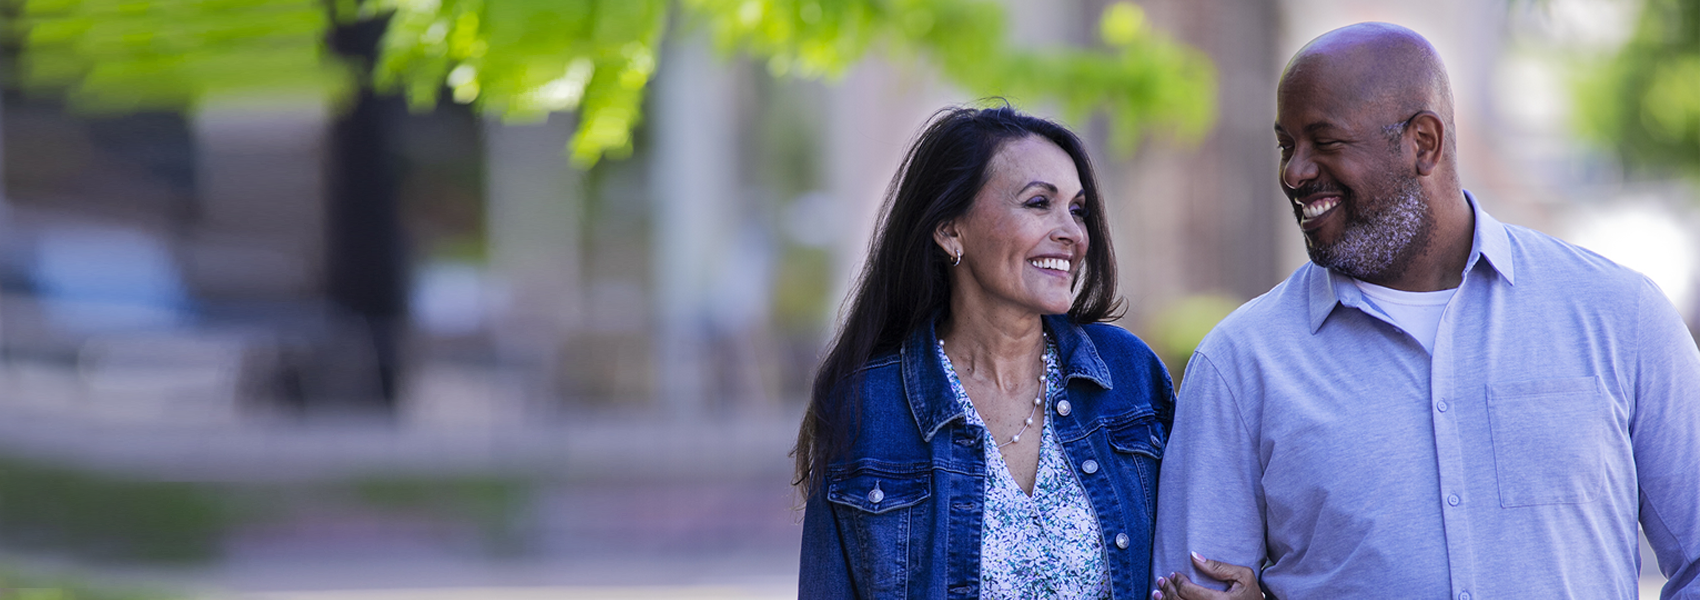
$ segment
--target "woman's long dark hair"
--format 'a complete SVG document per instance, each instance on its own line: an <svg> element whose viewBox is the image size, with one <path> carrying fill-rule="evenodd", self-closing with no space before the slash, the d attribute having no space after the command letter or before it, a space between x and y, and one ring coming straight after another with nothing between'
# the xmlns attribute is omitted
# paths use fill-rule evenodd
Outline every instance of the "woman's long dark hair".
<svg viewBox="0 0 1700 600"><path fill-rule="evenodd" d="M987 177L987 165L1005 143L1035 135L1053 142L1073 159L1085 194L1085 227L1090 240L1076 297L1067 315L1078 324L1114 319L1120 303L1116 296L1116 268L1098 184L1084 146L1077 136L1057 123L1023 113L1007 105L990 108L953 107L936 112L909 150L886 194L887 198L870 247L870 253L851 295L846 318L813 380L811 397L793 453L796 463L795 481L806 498L819 487L826 466L850 447L859 411L859 369L877 354L897 349L915 329L931 317L949 318L951 257L936 245L932 233L942 223L966 214Z"/></svg>

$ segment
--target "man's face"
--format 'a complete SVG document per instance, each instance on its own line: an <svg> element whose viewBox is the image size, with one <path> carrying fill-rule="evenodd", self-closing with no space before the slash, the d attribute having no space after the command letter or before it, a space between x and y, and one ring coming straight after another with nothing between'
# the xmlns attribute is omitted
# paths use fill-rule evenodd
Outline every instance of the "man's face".
<svg viewBox="0 0 1700 600"><path fill-rule="evenodd" d="M1323 68L1291 69L1279 87L1276 133L1281 155L1280 182L1307 242L1307 250L1313 263L1361 280L1380 283L1396 279L1426 243L1433 225L1427 202L1411 161L1407 160L1400 142L1407 124L1403 116L1390 118L1349 90L1350 82L1331 76Z"/></svg>

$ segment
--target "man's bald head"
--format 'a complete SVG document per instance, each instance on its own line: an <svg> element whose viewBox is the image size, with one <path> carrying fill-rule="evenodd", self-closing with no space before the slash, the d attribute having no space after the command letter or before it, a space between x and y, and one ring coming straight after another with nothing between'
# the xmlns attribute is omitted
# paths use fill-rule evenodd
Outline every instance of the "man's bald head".
<svg viewBox="0 0 1700 600"><path fill-rule="evenodd" d="M1280 84L1283 96L1295 85L1311 92L1325 89L1340 102L1353 104L1382 121L1397 122L1423 110L1436 112L1449 129L1453 129L1453 110L1451 92L1445 68L1436 51L1426 39L1412 30L1388 23L1371 22L1351 25L1327 32L1308 43L1290 60L1283 72Z"/></svg>

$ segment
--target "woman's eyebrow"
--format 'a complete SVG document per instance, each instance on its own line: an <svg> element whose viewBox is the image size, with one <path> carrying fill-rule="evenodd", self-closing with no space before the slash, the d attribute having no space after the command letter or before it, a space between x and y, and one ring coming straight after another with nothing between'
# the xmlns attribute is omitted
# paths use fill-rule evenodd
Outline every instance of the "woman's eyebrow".
<svg viewBox="0 0 1700 600"><path fill-rule="evenodd" d="M1040 187L1053 194L1058 193L1058 188L1054 185L1048 182L1040 180L1034 180L1022 187L1018 192L1024 192L1033 187Z"/></svg>

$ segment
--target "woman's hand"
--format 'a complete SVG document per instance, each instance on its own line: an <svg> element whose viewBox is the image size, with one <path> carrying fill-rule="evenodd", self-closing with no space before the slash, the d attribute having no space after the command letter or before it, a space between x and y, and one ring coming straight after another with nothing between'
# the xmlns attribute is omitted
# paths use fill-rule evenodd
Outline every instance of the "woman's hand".
<svg viewBox="0 0 1700 600"><path fill-rule="evenodd" d="M1204 587L1190 581L1186 575L1177 573L1158 578L1159 590L1152 592L1152 600L1259 600L1264 597L1258 584L1255 572L1250 568L1207 559L1195 552L1191 556L1192 562L1199 571L1216 579L1230 584L1227 590L1220 591Z"/></svg>

